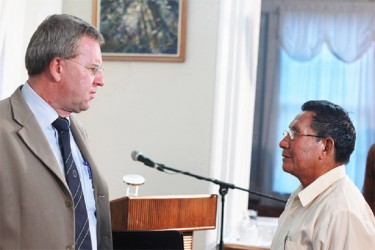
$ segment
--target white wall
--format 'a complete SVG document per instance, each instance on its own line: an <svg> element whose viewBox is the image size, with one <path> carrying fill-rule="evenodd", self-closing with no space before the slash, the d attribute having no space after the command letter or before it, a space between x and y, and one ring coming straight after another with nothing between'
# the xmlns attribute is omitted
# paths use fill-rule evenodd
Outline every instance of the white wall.
<svg viewBox="0 0 375 250"><path fill-rule="evenodd" d="M109 183L111 200L125 195L125 187L122 181L122 176L126 174L139 174L145 177L146 183L140 190L141 195L172 194L195 194L208 192L208 184L190 177L181 175L168 175L147 167L138 162L132 161L130 155L133 150L139 150L152 159L171 167L186 170L206 177L209 173L211 132L216 59L217 29L219 0L189 0L187 5L186 58L184 63L122 62L104 61L106 85L97 92L96 99L92 102L90 110L79 115L81 120L88 132L93 152L99 165L103 167L102 171ZM75 0L65 0L63 4L63 12L79 16L91 22L91 0L82 1L78 6Z"/></svg>
<svg viewBox="0 0 375 250"><path fill-rule="evenodd" d="M88 132L92 151L97 161L98 165L103 167L102 172L109 184L111 200L125 195L125 185L121 182L124 174L139 174L145 177L146 181L144 186L140 190L140 195L193 194L204 194L209 193L209 183L184 175L169 175L155 170L136 162L132 161L130 155L133 150L139 150L152 159L168 166L209 177L214 95L216 68L216 54L218 19L220 0L187 0L186 60L182 63L132 62L118 62L104 61L106 85L98 92L88 111L78 116ZM88 21L92 20L92 0L86 0L77 5L76 0L63 0L63 12L76 15ZM196 232L194 239L194 249L204 249L204 243L201 232Z"/></svg>

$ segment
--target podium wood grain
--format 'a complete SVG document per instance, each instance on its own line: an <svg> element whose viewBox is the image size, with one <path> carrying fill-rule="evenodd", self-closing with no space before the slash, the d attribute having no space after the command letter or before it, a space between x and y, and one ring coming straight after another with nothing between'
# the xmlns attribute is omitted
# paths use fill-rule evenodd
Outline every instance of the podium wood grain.
<svg viewBox="0 0 375 250"><path fill-rule="evenodd" d="M176 196L155 196L133 197L124 197L111 201L111 221L113 230L163 230L167 229L176 230L183 232L202 230L215 229L216 225L217 201L217 195L180 195Z"/></svg>

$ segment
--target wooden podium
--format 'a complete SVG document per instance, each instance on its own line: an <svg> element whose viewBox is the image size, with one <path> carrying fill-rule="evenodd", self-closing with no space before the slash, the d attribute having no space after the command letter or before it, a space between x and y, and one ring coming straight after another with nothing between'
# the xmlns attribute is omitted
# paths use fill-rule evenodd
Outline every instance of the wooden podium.
<svg viewBox="0 0 375 250"><path fill-rule="evenodd" d="M193 232L197 230L206 230L215 229L216 225L217 201L217 195L189 195L167 196L155 196L125 197L110 201L112 230L177 230L183 233L184 237L184 249L192 249L193 239Z"/></svg>

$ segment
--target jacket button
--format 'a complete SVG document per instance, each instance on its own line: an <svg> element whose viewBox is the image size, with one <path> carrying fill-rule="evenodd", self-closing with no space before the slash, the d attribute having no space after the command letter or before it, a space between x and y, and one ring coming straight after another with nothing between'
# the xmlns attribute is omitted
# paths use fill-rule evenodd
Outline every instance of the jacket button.
<svg viewBox="0 0 375 250"><path fill-rule="evenodd" d="M66 250L75 250L75 247L73 243L72 245L68 245L66 246Z"/></svg>
<svg viewBox="0 0 375 250"><path fill-rule="evenodd" d="M68 200L66 200L65 203L66 207L69 207L67 208L72 207L72 202Z"/></svg>

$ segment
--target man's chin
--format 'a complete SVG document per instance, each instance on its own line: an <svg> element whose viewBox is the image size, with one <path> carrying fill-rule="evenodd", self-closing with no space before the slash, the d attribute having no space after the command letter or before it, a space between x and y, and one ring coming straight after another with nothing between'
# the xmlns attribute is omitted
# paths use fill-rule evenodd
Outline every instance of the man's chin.
<svg viewBox="0 0 375 250"><path fill-rule="evenodd" d="M85 111L89 109L90 105L90 103L88 102L83 104L80 106L80 111Z"/></svg>
<svg viewBox="0 0 375 250"><path fill-rule="evenodd" d="M89 105L85 106L87 105L83 106L82 105L78 108L74 109L69 112L74 113L79 113L83 111L85 111L89 109Z"/></svg>
<svg viewBox="0 0 375 250"><path fill-rule="evenodd" d="M288 168L288 166L283 164L282 167L283 171L287 173L290 173L290 168Z"/></svg>

